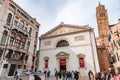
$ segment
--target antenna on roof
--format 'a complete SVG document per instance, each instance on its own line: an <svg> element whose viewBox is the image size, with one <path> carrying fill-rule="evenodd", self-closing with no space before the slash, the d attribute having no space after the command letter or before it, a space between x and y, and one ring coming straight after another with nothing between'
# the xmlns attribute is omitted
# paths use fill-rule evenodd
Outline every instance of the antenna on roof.
<svg viewBox="0 0 120 80"><path fill-rule="evenodd" d="M99 5L101 5L99 0L99 3L98 1Z"/></svg>

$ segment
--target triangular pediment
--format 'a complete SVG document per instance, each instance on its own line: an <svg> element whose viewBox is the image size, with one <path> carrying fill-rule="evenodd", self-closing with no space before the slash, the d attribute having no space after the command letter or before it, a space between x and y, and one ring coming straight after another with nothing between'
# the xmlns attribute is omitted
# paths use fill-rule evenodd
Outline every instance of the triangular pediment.
<svg viewBox="0 0 120 80"><path fill-rule="evenodd" d="M93 29L87 26L79 26L75 25L63 24L64 23L60 24L51 30L46 33L39 38L44 38L56 36L68 34L78 32L87 30L91 29Z"/></svg>
<svg viewBox="0 0 120 80"><path fill-rule="evenodd" d="M69 54L62 51L55 56L58 58L69 58Z"/></svg>

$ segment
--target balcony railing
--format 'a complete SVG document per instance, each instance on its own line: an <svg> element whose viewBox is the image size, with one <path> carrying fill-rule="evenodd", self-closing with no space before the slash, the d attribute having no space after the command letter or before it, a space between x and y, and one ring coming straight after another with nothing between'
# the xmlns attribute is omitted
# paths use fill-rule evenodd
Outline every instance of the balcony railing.
<svg viewBox="0 0 120 80"><path fill-rule="evenodd" d="M25 53L27 53L27 49L23 49L9 44L8 43L7 48L20 52Z"/></svg>
<svg viewBox="0 0 120 80"><path fill-rule="evenodd" d="M23 25L19 24L20 25L14 24L12 27L12 29L15 29L21 32L25 35L29 35L29 33L26 29L25 31L25 27Z"/></svg>

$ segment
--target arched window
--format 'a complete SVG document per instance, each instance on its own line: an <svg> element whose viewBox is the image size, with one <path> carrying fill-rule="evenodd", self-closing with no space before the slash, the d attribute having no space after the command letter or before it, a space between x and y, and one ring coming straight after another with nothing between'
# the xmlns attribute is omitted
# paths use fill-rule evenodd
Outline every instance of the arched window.
<svg viewBox="0 0 120 80"><path fill-rule="evenodd" d="M36 51L36 44L34 44L34 54Z"/></svg>
<svg viewBox="0 0 120 80"><path fill-rule="evenodd" d="M22 28L24 27L24 21L20 20L19 27Z"/></svg>
<svg viewBox="0 0 120 80"><path fill-rule="evenodd" d="M31 37L32 29L33 28L30 28L29 30L29 34Z"/></svg>
<svg viewBox="0 0 120 80"><path fill-rule="evenodd" d="M26 40L25 37L23 40L22 38L21 48L24 49Z"/></svg>
<svg viewBox="0 0 120 80"><path fill-rule="evenodd" d="M4 30L3 33L1 41L2 44L5 44L7 38L8 32Z"/></svg>
<svg viewBox="0 0 120 80"><path fill-rule="evenodd" d="M60 47L69 46L69 43L65 40L61 40L63 41L58 42L57 47Z"/></svg>
<svg viewBox="0 0 120 80"><path fill-rule="evenodd" d="M38 32L36 32L35 38L37 39L38 36Z"/></svg>
<svg viewBox="0 0 120 80"><path fill-rule="evenodd" d="M29 51L30 42L28 40L27 47L27 51Z"/></svg>
<svg viewBox="0 0 120 80"><path fill-rule="evenodd" d="M9 12L7 19L7 23L11 24L10 23L12 18L12 14L10 13Z"/></svg>
<svg viewBox="0 0 120 80"><path fill-rule="evenodd" d="M15 46L19 48L20 48L20 46L22 38L19 36L16 37Z"/></svg>

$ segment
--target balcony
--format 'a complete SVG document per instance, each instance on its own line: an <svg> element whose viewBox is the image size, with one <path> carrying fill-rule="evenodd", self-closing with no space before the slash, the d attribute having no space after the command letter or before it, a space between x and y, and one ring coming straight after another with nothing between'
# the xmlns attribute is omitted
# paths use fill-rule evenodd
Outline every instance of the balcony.
<svg viewBox="0 0 120 80"><path fill-rule="evenodd" d="M19 24L20 25L14 24L12 27L12 29L16 29L17 30L25 35L29 36L29 33L23 25Z"/></svg>
<svg viewBox="0 0 120 80"><path fill-rule="evenodd" d="M23 49L18 47L14 47L16 46L10 45L8 43L7 47L8 49L12 49L12 50L24 53L27 53L28 52L27 49Z"/></svg>
<svg viewBox="0 0 120 80"><path fill-rule="evenodd" d="M17 59L11 58L7 58L6 60L11 63L20 64L18 65L23 65L24 63L24 61Z"/></svg>

